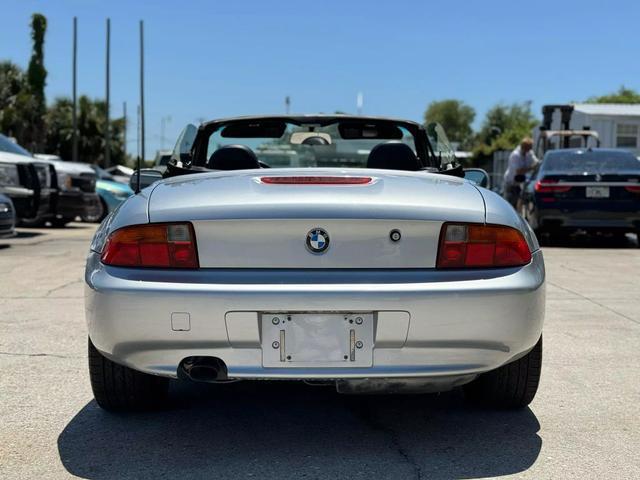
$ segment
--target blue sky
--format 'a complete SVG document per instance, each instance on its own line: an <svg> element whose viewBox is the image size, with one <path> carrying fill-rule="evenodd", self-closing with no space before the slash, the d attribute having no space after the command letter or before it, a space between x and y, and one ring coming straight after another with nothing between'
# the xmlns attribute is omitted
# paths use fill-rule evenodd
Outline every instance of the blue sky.
<svg viewBox="0 0 640 480"><path fill-rule="evenodd" d="M284 112L284 97L290 94L293 113L346 111L355 113L357 92L364 92L364 113L420 120L429 101L458 97L476 108L478 125L487 109L497 102L532 101L536 114L544 103L574 101L615 90L622 84L640 90L640 2L634 1L457 1L325 1L313 3L301 1L126 1L58 0L54 1L0 0L0 56L26 67L30 53L29 16L36 11L48 17L45 58L48 74L47 99L71 94L71 56L72 16L79 17L79 93L103 98L105 88L104 53L106 17L112 18L112 116L122 115L122 102L126 101L131 126L136 121L135 110L138 101L138 20L145 20L147 157L160 147L160 118L168 116L165 147L170 147L184 124L198 120L245 114ZM129 151L135 151L135 128L129 130Z"/></svg>

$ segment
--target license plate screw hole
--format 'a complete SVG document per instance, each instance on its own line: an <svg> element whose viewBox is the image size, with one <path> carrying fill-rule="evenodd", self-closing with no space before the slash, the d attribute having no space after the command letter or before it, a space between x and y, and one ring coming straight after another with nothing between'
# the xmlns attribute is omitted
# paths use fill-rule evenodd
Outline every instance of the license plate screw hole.
<svg viewBox="0 0 640 480"><path fill-rule="evenodd" d="M273 318L272 319L272 324L274 325L278 325L280 321L279 318L275 317Z"/></svg>
<svg viewBox="0 0 640 480"><path fill-rule="evenodd" d="M278 341L274 341L272 344L272 346L274 349L278 349L280 346L279 342Z"/></svg>
<svg viewBox="0 0 640 480"><path fill-rule="evenodd" d="M357 317L356 320L356 324L361 325L363 322L363 318L361 317Z"/></svg>
<svg viewBox="0 0 640 480"><path fill-rule="evenodd" d="M287 321L291 321L291 316L287 316Z"/></svg>
<svg viewBox="0 0 640 480"><path fill-rule="evenodd" d="M348 355L344 355L343 357L345 361L346 360L348 359Z"/></svg>
<svg viewBox="0 0 640 480"><path fill-rule="evenodd" d="M287 358L286 356L287 360L291 360L292 359L291 355L287 355Z"/></svg>
<svg viewBox="0 0 640 480"><path fill-rule="evenodd" d="M350 324L353 324L354 322L353 318L352 320L351 318L349 321Z"/></svg>
<svg viewBox="0 0 640 480"><path fill-rule="evenodd" d="M361 341L357 341L356 344L356 348L360 349L363 348L363 342Z"/></svg>

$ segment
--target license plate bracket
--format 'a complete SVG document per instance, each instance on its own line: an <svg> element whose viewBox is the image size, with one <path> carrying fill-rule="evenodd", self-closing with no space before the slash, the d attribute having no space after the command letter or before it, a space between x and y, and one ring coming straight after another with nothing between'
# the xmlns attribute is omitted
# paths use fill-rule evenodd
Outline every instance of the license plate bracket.
<svg viewBox="0 0 640 480"><path fill-rule="evenodd" d="M260 317L263 366L277 368L308 367L370 367L373 363L373 342L374 320L373 313L318 313L277 312L273 313L262 313Z"/></svg>
<svg viewBox="0 0 640 480"><path fill-rule="evenodd" d="M607 186L587 186L585 190L585 194L586 198L610 198L610 188Z"/></svg>

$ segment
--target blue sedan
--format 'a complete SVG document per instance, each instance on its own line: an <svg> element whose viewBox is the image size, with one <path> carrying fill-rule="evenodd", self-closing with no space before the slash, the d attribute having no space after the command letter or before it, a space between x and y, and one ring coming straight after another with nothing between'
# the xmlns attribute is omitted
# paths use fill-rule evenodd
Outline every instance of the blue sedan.
<svg viewBox="0 0 640 480"><path fill-rule="evenodd" d="M127 185L114 180L113 176L98 166L92 165L92 167L97 174L96 191L100 198L102 207L99 217L95 218L87 218L86 221L100 221L117 207L125 200L134 194L133 190Z"/></svg>

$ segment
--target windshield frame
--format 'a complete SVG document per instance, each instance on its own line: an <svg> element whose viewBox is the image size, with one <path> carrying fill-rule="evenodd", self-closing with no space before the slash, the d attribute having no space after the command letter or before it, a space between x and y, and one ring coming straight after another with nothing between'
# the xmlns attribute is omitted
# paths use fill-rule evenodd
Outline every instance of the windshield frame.
<svg viewBox="0 0 640 480"><path fill-rule="evenodd" d="M263 116L241 117L217 120L202 124L199 128L191 151L193 160L192 165L200 167L205 167L207 160L207 151L209 144L209 138L217 131L228 126L259 121L279 121L298 126L312 125L317 126L325 126L342 123L369 123L401 127L407 130L414 138L416 155L422 168L438 168L437 160L429 143L424 127L416 122L394 119L386 117L368 117L348 115L325 115L303 116L283 115L281 116Z"/></svg>

